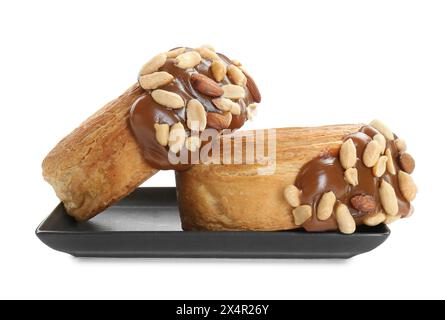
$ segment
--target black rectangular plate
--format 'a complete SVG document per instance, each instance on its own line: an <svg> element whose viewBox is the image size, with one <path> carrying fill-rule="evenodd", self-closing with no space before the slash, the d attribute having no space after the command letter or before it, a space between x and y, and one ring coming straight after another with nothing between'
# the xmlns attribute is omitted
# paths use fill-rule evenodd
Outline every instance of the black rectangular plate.
<svg viewBox="0 0 445 320"><path fill-rule="evenodd" d="M346 235L336 232L310 233L299 230L274 232L257 232L243 231L239 232L221 231L182 231L177 205L175 188L139 188L127 197L101 214L86 222L78 223L67 215L62 204L58 205L48 218L43 221L36 231L37 237L51 248L80 257L133 257L224 258L349 258L369 251L384 243L391 231L383 224L375 227L360 226L354 234Z"/></svg>

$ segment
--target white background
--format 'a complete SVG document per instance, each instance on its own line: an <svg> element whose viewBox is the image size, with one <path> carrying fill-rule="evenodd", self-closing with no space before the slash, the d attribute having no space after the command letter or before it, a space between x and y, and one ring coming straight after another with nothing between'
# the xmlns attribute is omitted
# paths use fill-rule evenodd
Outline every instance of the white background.
<svg viewBox="0 0 445 320"><path fill-rule="evenodd" d="M1 1L0 8L0 107L1 168L0 273L0 298L311 298L445 298L444 183L444 128L443 111L445 105L445 7L442 1L212 1L17 1ZM101 106L121 93L135 81L139 67L155 54L177 46L197 46L208 42L230 57L241 61L255 78L264 96L257 119L247 127L255 128L365 122L378 118L384 121L400 136L407 140L409 152L416 157L417 167L414 176L420 191L415 203L416 211L414 217L391 225L392 234L386 243L374 251L347 261L238 260L173 260L152 259L130 260L78 259L49 249L35 237L34 230L58 202L51 188L42 180L40 165L45 155L60 139ZM162 172L146 183L151 186L174 185L172 172Z"/></svg>

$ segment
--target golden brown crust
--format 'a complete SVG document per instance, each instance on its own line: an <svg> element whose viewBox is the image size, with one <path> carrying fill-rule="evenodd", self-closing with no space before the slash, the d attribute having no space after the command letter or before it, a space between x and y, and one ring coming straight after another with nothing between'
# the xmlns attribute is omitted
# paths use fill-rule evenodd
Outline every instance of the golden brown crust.
<svg viewBox="0 0 445 320"><path fill-rule="evenodd" d="M178 200L181 215L182 225L185 230L259 230L263 231L286 230L296 228L292 215L292 209L283 196L283 191L286 186L294 183L298 173L303 165L324 151L339 148L345 135L355 132L362 126L358 124L351 125L341 125L306 128L286 128L276 129L276 168L272 174L259 174L257 169L265 169L268 165L252 164L214 164L210 165L202 164L193 166L190 170L176 173ZM254 131L237 133L245 135L253 135ZM233 137L231 143L233 149Z"/></svg>
<svg viewBox="0 0 445 320"><path fill-rule="evenodd" d="M97 112L61 141L57 145L45 158L42 165L44 178L52 185L58 197L63 201L68 213L79 221L87 220L130 193L142 183L158 171L149 166L145 160L141 151L134 138L128 121L130 108L135 99L143 94L143 90L135 84L122 95L109 103Z"/></svg>

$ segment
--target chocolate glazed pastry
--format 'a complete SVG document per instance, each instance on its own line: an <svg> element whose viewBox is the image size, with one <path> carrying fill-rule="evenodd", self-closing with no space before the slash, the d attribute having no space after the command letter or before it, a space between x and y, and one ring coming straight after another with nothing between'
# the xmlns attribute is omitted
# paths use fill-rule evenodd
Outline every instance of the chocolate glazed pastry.
<svg viewBox="0 0 445 320"><path fill-rule="evenodd" d="M159 169L166 169L185 170L191 166L190 161L183 163L173 163L169 159L169 152L175 154L179 152L198 152L201 142L198 133L206 128L212 128L218 131L226 129L239 129L250 116L261 97L254 81L242 70L240 64L234 65L230 59L205 47L194 50L190 48L180 48L174 49L150 61L141 71L139 81L141 85L148 92L136 100L132 107L130 117L131 127L147 161L153 167Z"/></svg>
<svg viewBox="0 0 445 320"><path fill-rule="evenodd" d="M255 161L251 163L233 164L225 163L209 165L203 164L194 166L189 170L177 173L178 200L183 228L187 230L242 230L275 231L302 228L310 232L337 230L346 234L354 233L357 225L363 224L373 226L383 223L390 223L400 218L408 217L412 212L411 202L416 196L417 188L409 173L414 171L415 161L406 151L406 144L379 121L374 121L369 125L342 125L306 128L275 128L276 147L264 156L275 159L271 170L263 170L271 164L262 164L263 157L258 157L258 148L267 147L266 138L253 131L239 132L223 139L230 140L230 150L245 150L245 141L250 137L255 137ZM243 137L242 144L237 145L239 136Z"/></svg>
<svg viewBox="0 0 445 320"><path fill-rule="evenodd" d="M194 131L202 131L206 126L218 129L239 128L254 112L261 97L255 84L239 63L233 62L223 55L215 53L213 49L205 46L196 49L178 48L158 55L145 64L140 73L139 83L132 86L123 94L103 107L57 144L44 160L42 165L44 178L51 184L57 195L62 201L69 215L80 221L88 220L130 193L160 169L184 169L189 165L173 165L167 162L168 149L174 154L185 147L189 150L197 150L202 142L196 137L188 137L191 133L190 126L197 125Z"/></svg>

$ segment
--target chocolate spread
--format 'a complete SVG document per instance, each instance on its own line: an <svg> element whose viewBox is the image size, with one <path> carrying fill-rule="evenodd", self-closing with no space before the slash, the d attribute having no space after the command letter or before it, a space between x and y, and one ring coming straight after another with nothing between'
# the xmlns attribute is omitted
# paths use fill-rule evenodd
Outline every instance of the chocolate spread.
<svg viewBox="0 0 445 320"><path fill-rule="evenodd" d="M344 171L338 157L338 150L328 150L323 154L305 164L298 174L295 184L301 191L301 203L311 205L313 214L311 218L303 224L303 228L308 231L321 231L334 230L338 229L336 220L333 214L325 221L318 220L316 213L317 205L322 195L326 192L332 191L335 195L337 199L337 204L340 203L347 205L357 225L362 224L363 219L368 213L358 211L351 205L351 200L354 196L361 195L372 196L375 202L376 206L375 212L383 212L379 194L380 181L383 179L392 185L394 189L398 200L399 210L398 214L404 217L410 214L411 210L410 203L405 199L401 193L398 180L397 175L393 175L386 171L382 177L375 177L372 172L372 169L365 166L362 161L362 156L366 146L379 131L369 126L364 126L357 132L344 137L344 141L352 138L357 150L357 162L355 166L358 172L358 185L354 186L347 183L344 177ZM394 141L387 141L386 146L391 152L396 172L401 168L398 162L398 151L395 145Z"/></svg>
<svg viewBox="0 0 445 320"><path fill-rule="evenodd" d="M131 127L136 138L143 151L145 158L152 167L159 169L168 169L183 170L188 168L191 164L171 164L168 158L169 153L168 148L159 144L156 139L154 125L155 123L172 125L180 121L186 130L188 137L191 133L186 124L186 108L175 109L167 108L154 101L150 94L150 89L135 100L131 109L130 118ZM193 68L183 69L176 66L174 58L168 58L166 62L158 71L166 71L174 77L173 82L159 88L171 92L178 94L186 103L192 99L198 99L208 113L223 113L212 102L213 97L206 96L193 88L191 81L192 75L198 73L214 79L210 68L212 61L202 57L201 62ZM249 89L253 87L257 90L256 86L251 77L247 76L247 83L244 87L246 93L244 98L236 101L241 107L241 113L238 115L233 115L232 120L228 129L237 129L243 126L247 118L247 106L252 103L256 102ZM231 65L232 61L225 56L217 53L223 63L227 66ZM221 85L232 84L229 78L226 75L223 80L218 83ZM194 50L187 47L186 52Z"/></svg>

